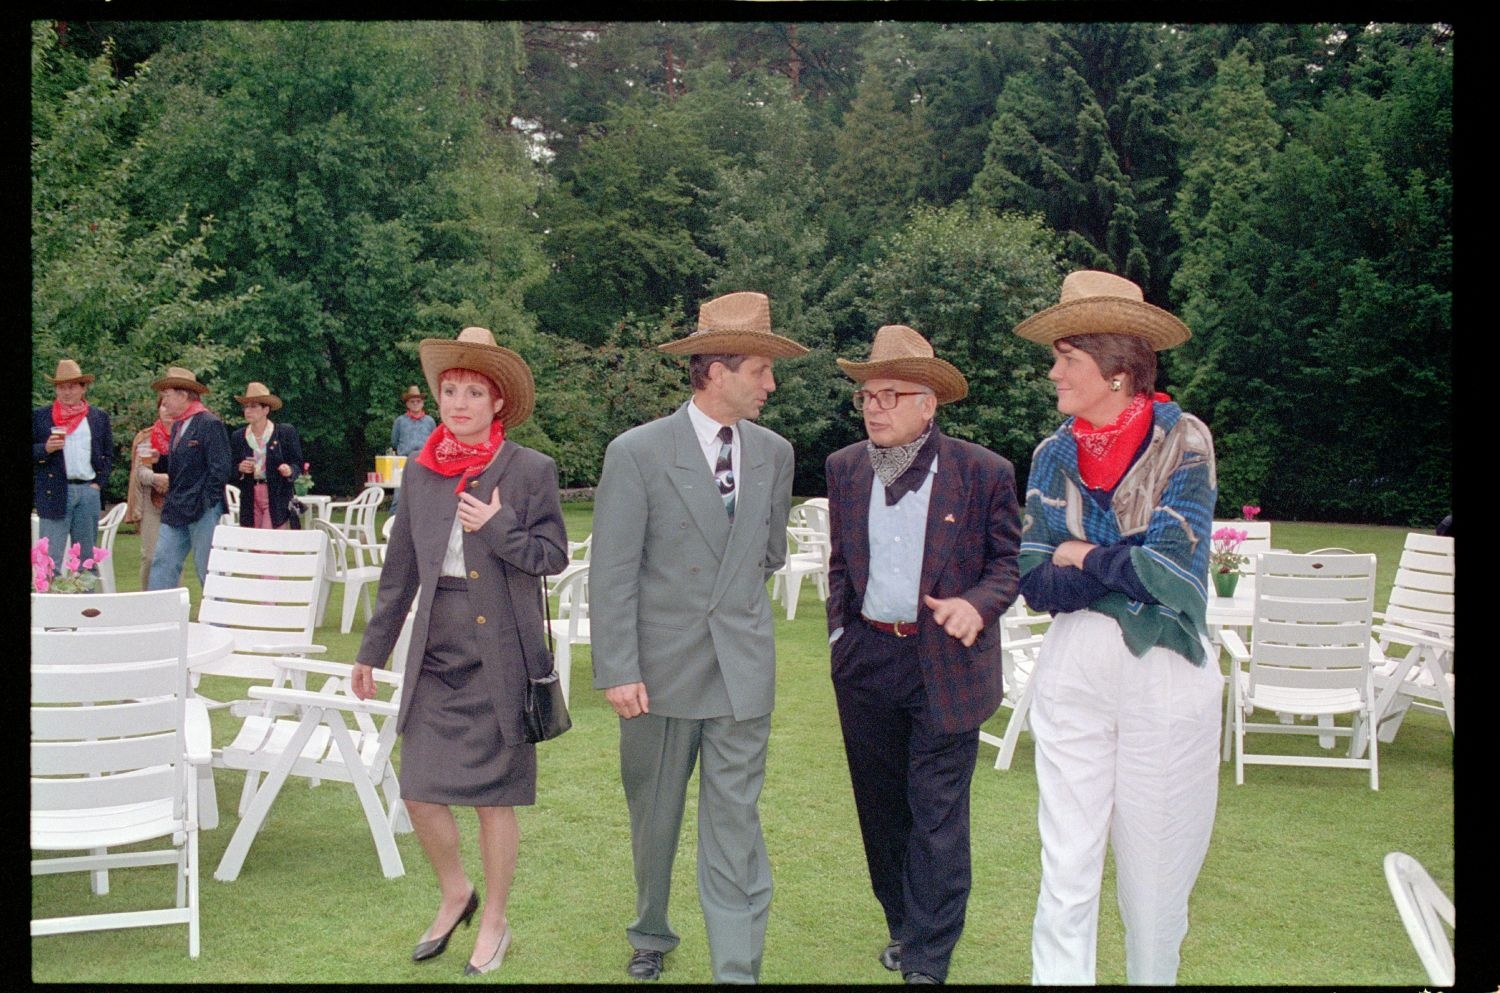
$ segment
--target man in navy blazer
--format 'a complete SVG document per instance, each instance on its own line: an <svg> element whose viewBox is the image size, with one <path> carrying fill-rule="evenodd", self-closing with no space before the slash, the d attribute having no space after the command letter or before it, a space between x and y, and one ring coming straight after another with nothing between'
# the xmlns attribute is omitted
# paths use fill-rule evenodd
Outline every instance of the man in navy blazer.
<svg viewBox="0 0 1500 993"><path fill-rule="evenodd" d="M162 520L148 583L150 591L180 586L181 573L188 551L192 551L200 585L205 583L213 531L223 511L224 489L232 471L228 435L223 422L200 402L208 391L189 369L169 366L164 376L153 383L166 413L173 418L168 452L159 457L155 470L168 476L168 487L162 510Z"/></svg>
<svg viewBox="0 0 1500 993"><path fill-rule="evenodd" d="M39 519L39 535L48 539L49 554L57 567L61 568L67 546L75 542L80 545L80 562L91 559L102 506L102 487L107 484L114 460L111 422L108 414L86 402L85 393L95 376L83 373L76 360L62 359L50 379L54 386L55 403L34 409L32 417L34 480L34 503Z"/></svg>
<svg viewBox="0 0 1500 993"><path fill-rule="evenodd" d="M860 386L853 395L870 438L833 453L826 462L832 545L827 609L834 688L872 888L885 913L890 939L878 959L911 983L942 983L963 925L970 885L969 790L978 750L978 728L999 706L1002 694L1000 617L1018 595L1019 513L1011 463L983 447L942 435L933 420L938 406L965 397L968 385L956 367L934 356L930 344L909 326L880 327L867 362L836 361Z"/></svg>

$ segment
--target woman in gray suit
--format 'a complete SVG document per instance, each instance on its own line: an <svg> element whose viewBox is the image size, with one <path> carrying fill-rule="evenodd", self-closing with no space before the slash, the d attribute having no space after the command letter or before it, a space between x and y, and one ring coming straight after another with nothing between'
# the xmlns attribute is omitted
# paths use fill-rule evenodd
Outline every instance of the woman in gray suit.
<svg viewBox="0 0 1500 993"><path fill-rule="evenodd" d="M568 558L554 461L505 439L505 432L524 421L533 409L535 393L531 372L519 355L496 344L490 330L470 326L454 340L426 339L418 347L424 374L439 403L441 424L406 471L387 549L375 614L365 632L351 681L355 695L367 700L376 692L372 669L389 656L414 597L417 605L401 695L398 729L403 736L399 786L413 825L440 884L441 898L436 916L411 955L416 962L441 955L457 926L470 922L481 902L460 858L453 804L476 808L486 893L475 946L464 975L483 974L499 967L512 940L505 908L517 858L519 831L513 807L535 802L536 748L523 740L522 709L528 674L541 678L549 669L540 577L562 571Z"/></svg>

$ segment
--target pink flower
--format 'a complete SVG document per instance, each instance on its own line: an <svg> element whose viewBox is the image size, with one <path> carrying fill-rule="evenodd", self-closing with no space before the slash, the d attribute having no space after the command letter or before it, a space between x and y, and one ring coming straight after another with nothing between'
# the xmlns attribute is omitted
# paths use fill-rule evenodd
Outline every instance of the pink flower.
<svg viewBox="0 0 1500 993"><path fill-rule="evenodd" d="M1258 516L1261 511L1260 506L1248 504L1241 507L1243 517L1247 520L1253 520Z"/></svg>
<svg viewBox="0 0 1500 993"><path fill-rule="evenodd" d="M104 548L96 548L94 552L94 562L99 563L104 561L109 558L111 554L111 550Z"/></svg>
<svg viewBox="0 0 1500 993"><path fill-rule="evenodd" d="M37 592L42 593L48 592L49 586L47 579L41 576L37 576L34 581L33 585Z"/></svg>
<svg viewBox="0 0 1500 993"><path fill-rule="evenodd" d="M65 554L64 567L69 570L76 572L79 568L81 553L81 543L73 543L67 550Z"/></svg>
<svg viewBox="0 0 1500 993"><path fill-rule="evenodd" d="M92 569L94 565L95 560L92 558L83 560L81 564L83 569Z"/></svg>

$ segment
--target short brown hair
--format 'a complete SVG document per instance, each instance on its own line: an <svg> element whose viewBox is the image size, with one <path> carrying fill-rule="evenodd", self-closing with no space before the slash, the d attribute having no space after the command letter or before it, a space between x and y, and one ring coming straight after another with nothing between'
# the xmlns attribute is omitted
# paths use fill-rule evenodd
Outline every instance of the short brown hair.
<svg viewBox="0 0 1500 993"><path fill-rule="evenodd" d="M1053 345L1067 345L1087 353L1095 362L1106 379L1122 374L1129 377L1131 390L1135 393L1154 393L1157 368L1156 353L1146 339L1137 335L1118 333L1095 333L1060 338Z"/></svg>
<svg viewBox="0 0 1500 993"><path fill-rule="evenodd" d="M709 369L714 362L720 362L730 371L735 373L748 356L740 354L699 353L690 356L689 369L692 390L704 390L709 385Z"/></svg>

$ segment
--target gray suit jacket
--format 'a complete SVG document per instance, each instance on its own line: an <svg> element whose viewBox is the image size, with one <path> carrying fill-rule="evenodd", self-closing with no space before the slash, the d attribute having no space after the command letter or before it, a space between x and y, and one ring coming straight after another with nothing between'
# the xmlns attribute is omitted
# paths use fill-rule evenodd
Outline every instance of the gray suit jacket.
<svg viewBox="0 0 1500 993"><path fill-rule="evenodd" d="M676 718L732 717L741 721L770 714L774 700L774 625L765 582L784 562L793 470L793 446L778 435L745 419L738 422L741 446L735 517L732 528L684 404L676 413L625 432L609 445L596 495L589 582L594 687L601 689L637 682L645 683L651 713Z"/></svg>
<svg viewBox="0 0 1500 993"><path fill-rule="evenodd" d="M521 714L526 678L521 649L539 677L547 671L545 624L539 593L540 577L562 571L568 556L554 461L547 456L507 441L491 465L469 483L469 492L485 502L498 484L502 508L479 530L462 535L469 597L481 633L483 671L500 724L501 739L509 746L523 741ZM397 730L404 730L425 649L433 597L457 508L456 477L444 477L410 461L406 468L380 580L376 608L358 649L358 661L383 668L420 584L420 596L406 666Z"/></svg>

